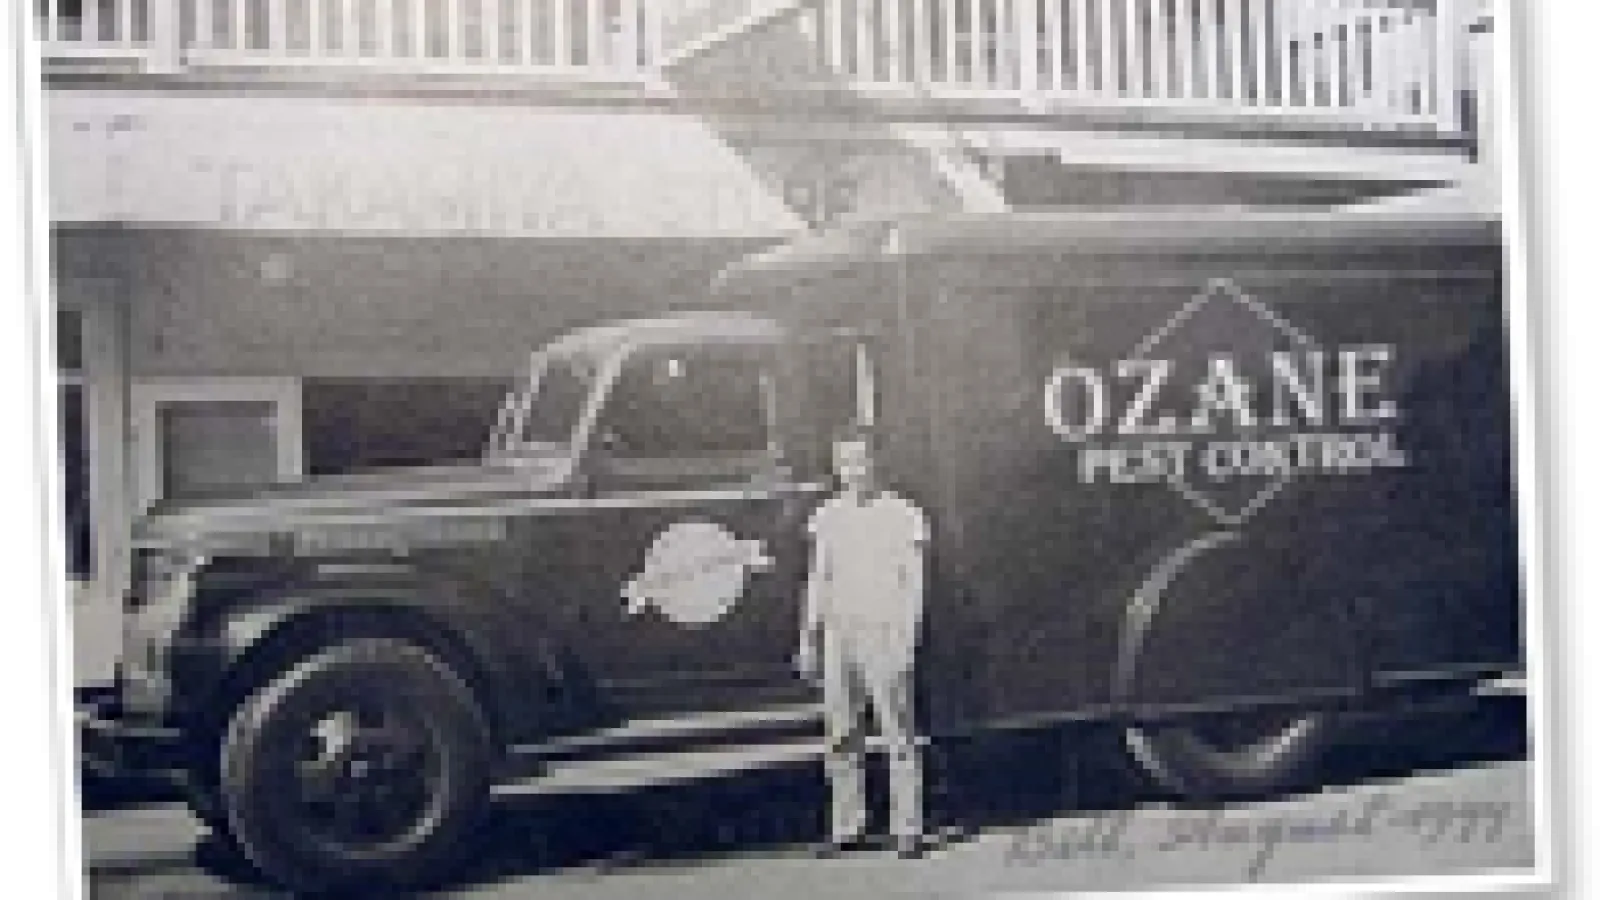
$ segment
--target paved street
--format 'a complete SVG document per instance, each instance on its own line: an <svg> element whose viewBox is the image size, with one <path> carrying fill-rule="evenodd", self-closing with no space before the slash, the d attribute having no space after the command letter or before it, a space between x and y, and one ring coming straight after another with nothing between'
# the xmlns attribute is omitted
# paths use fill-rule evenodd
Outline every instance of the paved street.
<svg viewBox="0 0 1600 900"><path fill-rule="evenodd" d="M1356 878L1465 872L1531 866L1534 850L1529 798L1531 767L1504 736L1474 736L1474 746L1344 755L1330 769L1331 786L1305 794L1219 808L1174 805L1100 764L1068 764L1068 775L988 781L980 793L939 798L950 841L924 859L908 861L873 851L840 859L817 859L805 849L818 831L823 794L818 773L807 766L625 797L501 805L490 821L469 871L441 896L464 898L525 896L582 898L748 896L757 891L769 900L787 897L914 895L962 896L997 890L1087 890L1158 884ZM89 815L85 832L92 896L97 899L280 896L256 883L231 854L212 845L180 805L159 802L125 804ZM1060 743L1044 738L1011 747L1008 752L1038 755Z"/></svg>

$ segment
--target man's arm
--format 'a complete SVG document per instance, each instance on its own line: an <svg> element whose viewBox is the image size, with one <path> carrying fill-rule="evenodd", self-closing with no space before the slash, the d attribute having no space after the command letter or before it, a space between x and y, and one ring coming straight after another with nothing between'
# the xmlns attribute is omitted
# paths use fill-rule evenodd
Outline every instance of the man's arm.
<svg viewBox="0 0 1600 900"><path fill-rule="evenodd" d="M832 577L831 564L822 542L814 540L811 565L806 587L802 626L802 641L820 633L823 611L827 591Z"/></svg>
<svg viewBox="0 0 1600 900"><path fill-rule="evenodd" d="M929 533L925 516L916 505L902 498L907 534L912 552L906 554L900 561L898 568L899 581L903 587L920 589L923 572L923 560L929 540Z"/></svg>
<svg viewBox="0 0 1600 900"><path fill-rule="evenodd" d="M907 526L911 532L910 537L911 551L903 555L899 562L897 576L908 602L909 625L914 632L920 623L924 599L925 559L929 536L925 517L915 505L906 500Z"/></svg>
<svg viewBox="0 0 1600 900"><path fill-rule="evenodd" d="M832 567L824 543L817 538L815 527L807 529L812 533L811 562L805 586L799 639L795 663L800 675L805 678L814 679L819 676L818 653L820 645L823 614L823 605L826 601L832 575Z"/></svg>

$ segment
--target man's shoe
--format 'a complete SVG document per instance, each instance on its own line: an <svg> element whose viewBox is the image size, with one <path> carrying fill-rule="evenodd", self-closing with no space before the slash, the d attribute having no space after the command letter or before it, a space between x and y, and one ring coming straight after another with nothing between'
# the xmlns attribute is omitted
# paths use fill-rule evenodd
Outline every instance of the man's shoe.
<svg viewBox="0 0 1600 900"><path fill-rule="evenodd" d="M873 845L871 839L862 833L852 836L831 838L818 845L816 849L816 855L821 858L836 858L854 852L870 849Z"/></svg>
<svg viewBox="0 0 1600 900"><path fill-rule="evenodd" d="M920 834L912 836L897 837L894 841L894 848L897 856L902 859L919 859L925 857L930 850L934 849L936 843L927 835Z"/></svg>

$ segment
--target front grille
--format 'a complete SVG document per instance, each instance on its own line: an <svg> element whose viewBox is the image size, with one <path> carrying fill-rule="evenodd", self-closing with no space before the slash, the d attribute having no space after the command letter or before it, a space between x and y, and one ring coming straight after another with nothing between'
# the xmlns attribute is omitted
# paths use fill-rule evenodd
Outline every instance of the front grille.
<svg viewBox="0 0 1600 900"><path fill-rule="evenodd" d="M193 593L193 578L203 559L191 556L155 550L143 550L136 556L133 586L129 593L124 614L124 637L121 676L122 704L127 711L142 718L158 718L165 714L171 698L172 685L170 653L174 639L188 613Z"/></svg>

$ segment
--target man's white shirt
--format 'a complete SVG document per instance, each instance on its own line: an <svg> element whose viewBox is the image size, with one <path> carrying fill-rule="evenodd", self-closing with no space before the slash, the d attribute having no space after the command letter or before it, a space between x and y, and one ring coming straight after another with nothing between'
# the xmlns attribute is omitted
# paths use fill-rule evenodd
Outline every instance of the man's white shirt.
<svg viewBox="0 0 1600 900"><path fill-rule="evenodd" d="M925 517L915 505L891 491L880 491L868 496L836 495L817 507L807 526L814 543L816 565L809 588L818 618L829 636L869 642L888 657L906 657L914 647L922 610L924 569L923 549L929 537Z"/></svg>

